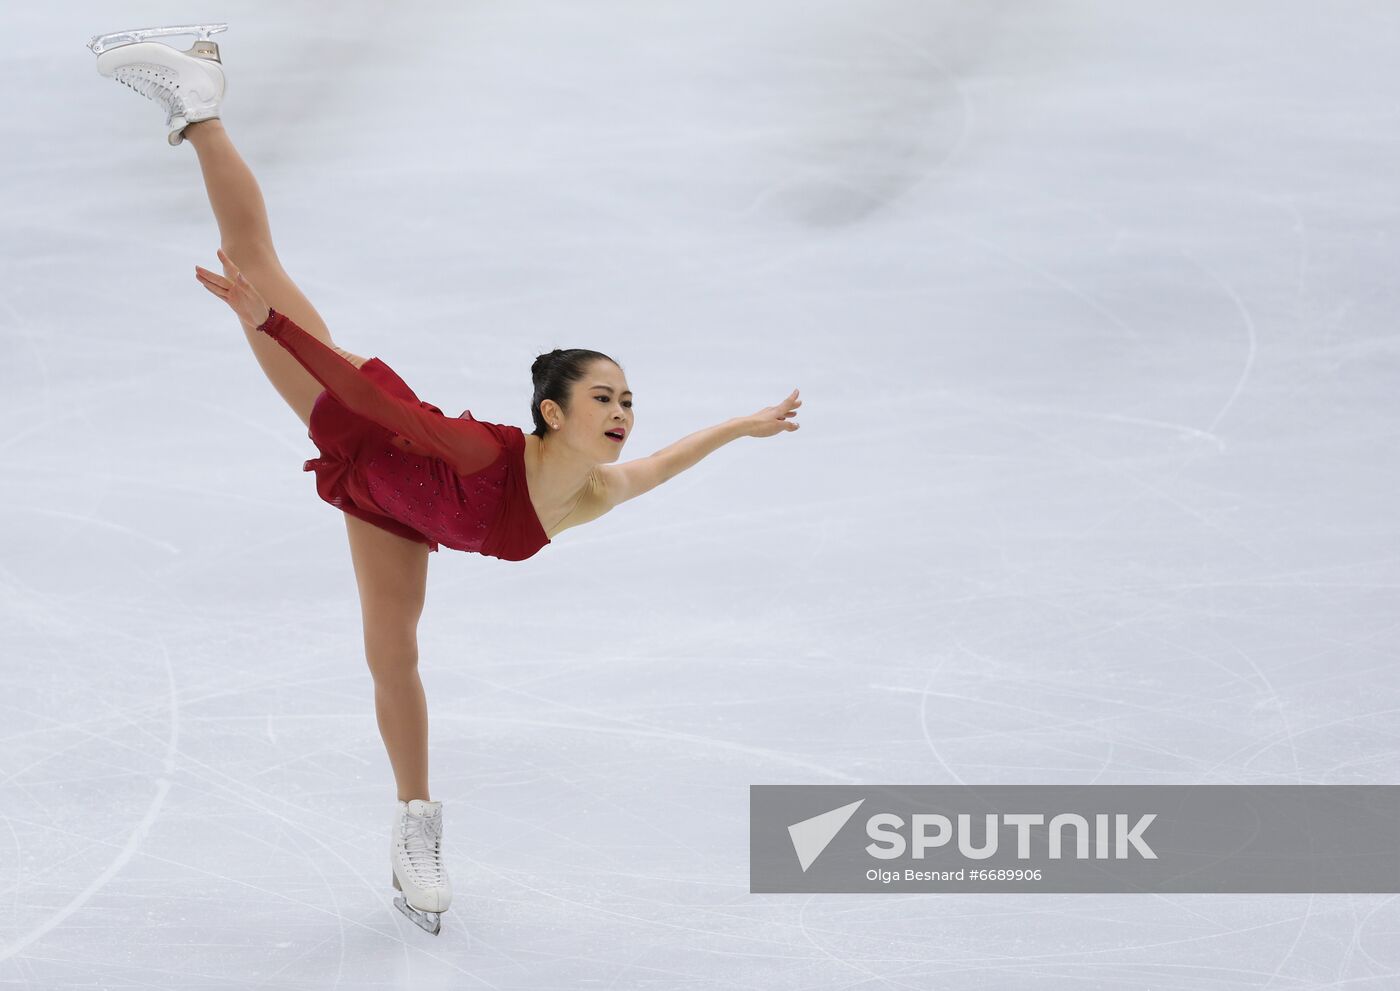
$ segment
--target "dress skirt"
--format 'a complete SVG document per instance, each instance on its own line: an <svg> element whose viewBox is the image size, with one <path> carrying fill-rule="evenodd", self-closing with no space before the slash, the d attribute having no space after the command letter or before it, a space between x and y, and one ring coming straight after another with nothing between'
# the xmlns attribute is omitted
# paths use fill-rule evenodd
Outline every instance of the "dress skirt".
<svg viewBox="0 0 1400 991"><path fill-rule="evenodd" d="M396 435L384 427L352 411L324 389L314 402L309 421L309 436L320 452L320 457L305 461L303 471L315 471L317 492L321 499L344 512L406 539L425 544L434 552L438 550L438 542L388 514L371 493L368 474L387 456L384 466L401 464L402 459L393 457L403 449L395 446ZM385 363L375 356L364 363L359 370L391 393L419 404L440 414L440 409L419 399L410 387Z"/></svg>

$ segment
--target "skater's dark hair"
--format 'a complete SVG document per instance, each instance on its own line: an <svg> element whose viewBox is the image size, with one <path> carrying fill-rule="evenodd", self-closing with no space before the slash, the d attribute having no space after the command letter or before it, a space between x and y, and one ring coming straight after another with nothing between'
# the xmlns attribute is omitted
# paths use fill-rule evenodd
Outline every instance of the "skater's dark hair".
<svg viewBox="0 0 1400 991"><path fill-rule="evenodd" d="M576 349L558 349L538 356L532 366L531 371L534 387L531 412L535 428L531 433L537 437L544 437L549 430L540 408L541 403L547 399L557 403L568 413L568 396L573 384L583 378L586 369L598 359L606 360L621 368L617 362L607 355L593 350Z"/></svg>

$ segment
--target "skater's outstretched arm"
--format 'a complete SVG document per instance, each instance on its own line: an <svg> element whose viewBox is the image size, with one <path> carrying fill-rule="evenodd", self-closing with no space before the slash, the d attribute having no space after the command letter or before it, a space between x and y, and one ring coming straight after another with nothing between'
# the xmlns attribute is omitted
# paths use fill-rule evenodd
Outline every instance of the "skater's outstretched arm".
<svg viewBox="0 0 1400 991"><path fill-rule="evenodd" d="M767 437L783 431L792 432L801 426L793 419L801 402L796 389L778 405L766 408L748 416L735 418L694 433L647 457L618 464L600 464L599 470L604 483L606 502L609 508L647 492L695 464L722 446L739 437Z"/></svg>
<svg viewBox="0 0 1400 991"><path fill-rule="evenodd" d="M203 269L200 281L233 308L241 320L275 340L337 399L351 410L401 436L406 437L451 464L461 474L472 474L493 464L504 450L488 428L470 419L449 419L427 410L415 402L388 393L343 356L267 304L241 273L233 270L231 279L222 279Z"/></svg>

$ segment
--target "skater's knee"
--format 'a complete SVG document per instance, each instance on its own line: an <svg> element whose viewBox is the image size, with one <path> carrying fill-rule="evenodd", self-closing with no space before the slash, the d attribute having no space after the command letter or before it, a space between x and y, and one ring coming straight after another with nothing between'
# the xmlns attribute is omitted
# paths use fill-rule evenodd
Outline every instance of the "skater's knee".
<svg viewBox="0 0 1400 991"><path fill-rule="evenodd" d="M407 684L417 690L420 685L418 678L418 658L416 652L412 654L366 654L371 674L376 685L390 688L403 684Z"/></svg>
<svg viewBox="0 0 1400 991"><path fill-rule="evenodd" d="M368 665L375 680L389 682L412 675L416 676L419 657L415 633L410 630L396 633L377 631L365 636L365 652Z"/></svg>

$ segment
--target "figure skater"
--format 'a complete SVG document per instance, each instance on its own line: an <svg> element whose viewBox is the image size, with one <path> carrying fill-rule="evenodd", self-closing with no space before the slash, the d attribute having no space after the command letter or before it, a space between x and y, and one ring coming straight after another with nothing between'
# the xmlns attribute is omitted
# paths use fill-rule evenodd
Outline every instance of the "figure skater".
<svg viewBox="0 0 1400 991"><path fill-rule="evenodd" d="M306 461L302 470L314 472L319 496L344 514L361 607L365 653L373 678L378 725L392 766L398 793L390 847L397 907L422 928L436 934L453 892L441 858L442 802L429 799L427 704L418 671L417 627L424 604L428 556L441 545L513 561L527 560L564 530L589 522L673 477L731 440L797 430L798 390L774 406L698 431L647 457L618 463L634 422L631 391L621 367L607 355L584 349L557 349L534 360L531 410L534 430L476 420L468 410L453 420L423 400L380 358L364 359L337 346L321 317L283 269L274 247L260 188L219 119L225 81L218 46L209 39L227 24L142 28L92 38L98 70L165 107L168 144L193 144L222 241L217 253L223 275L195 265L195 278L236 313L259 364L274 387L304 424L321 457ZM147 39L197 34L188 51Z"/></svg>

